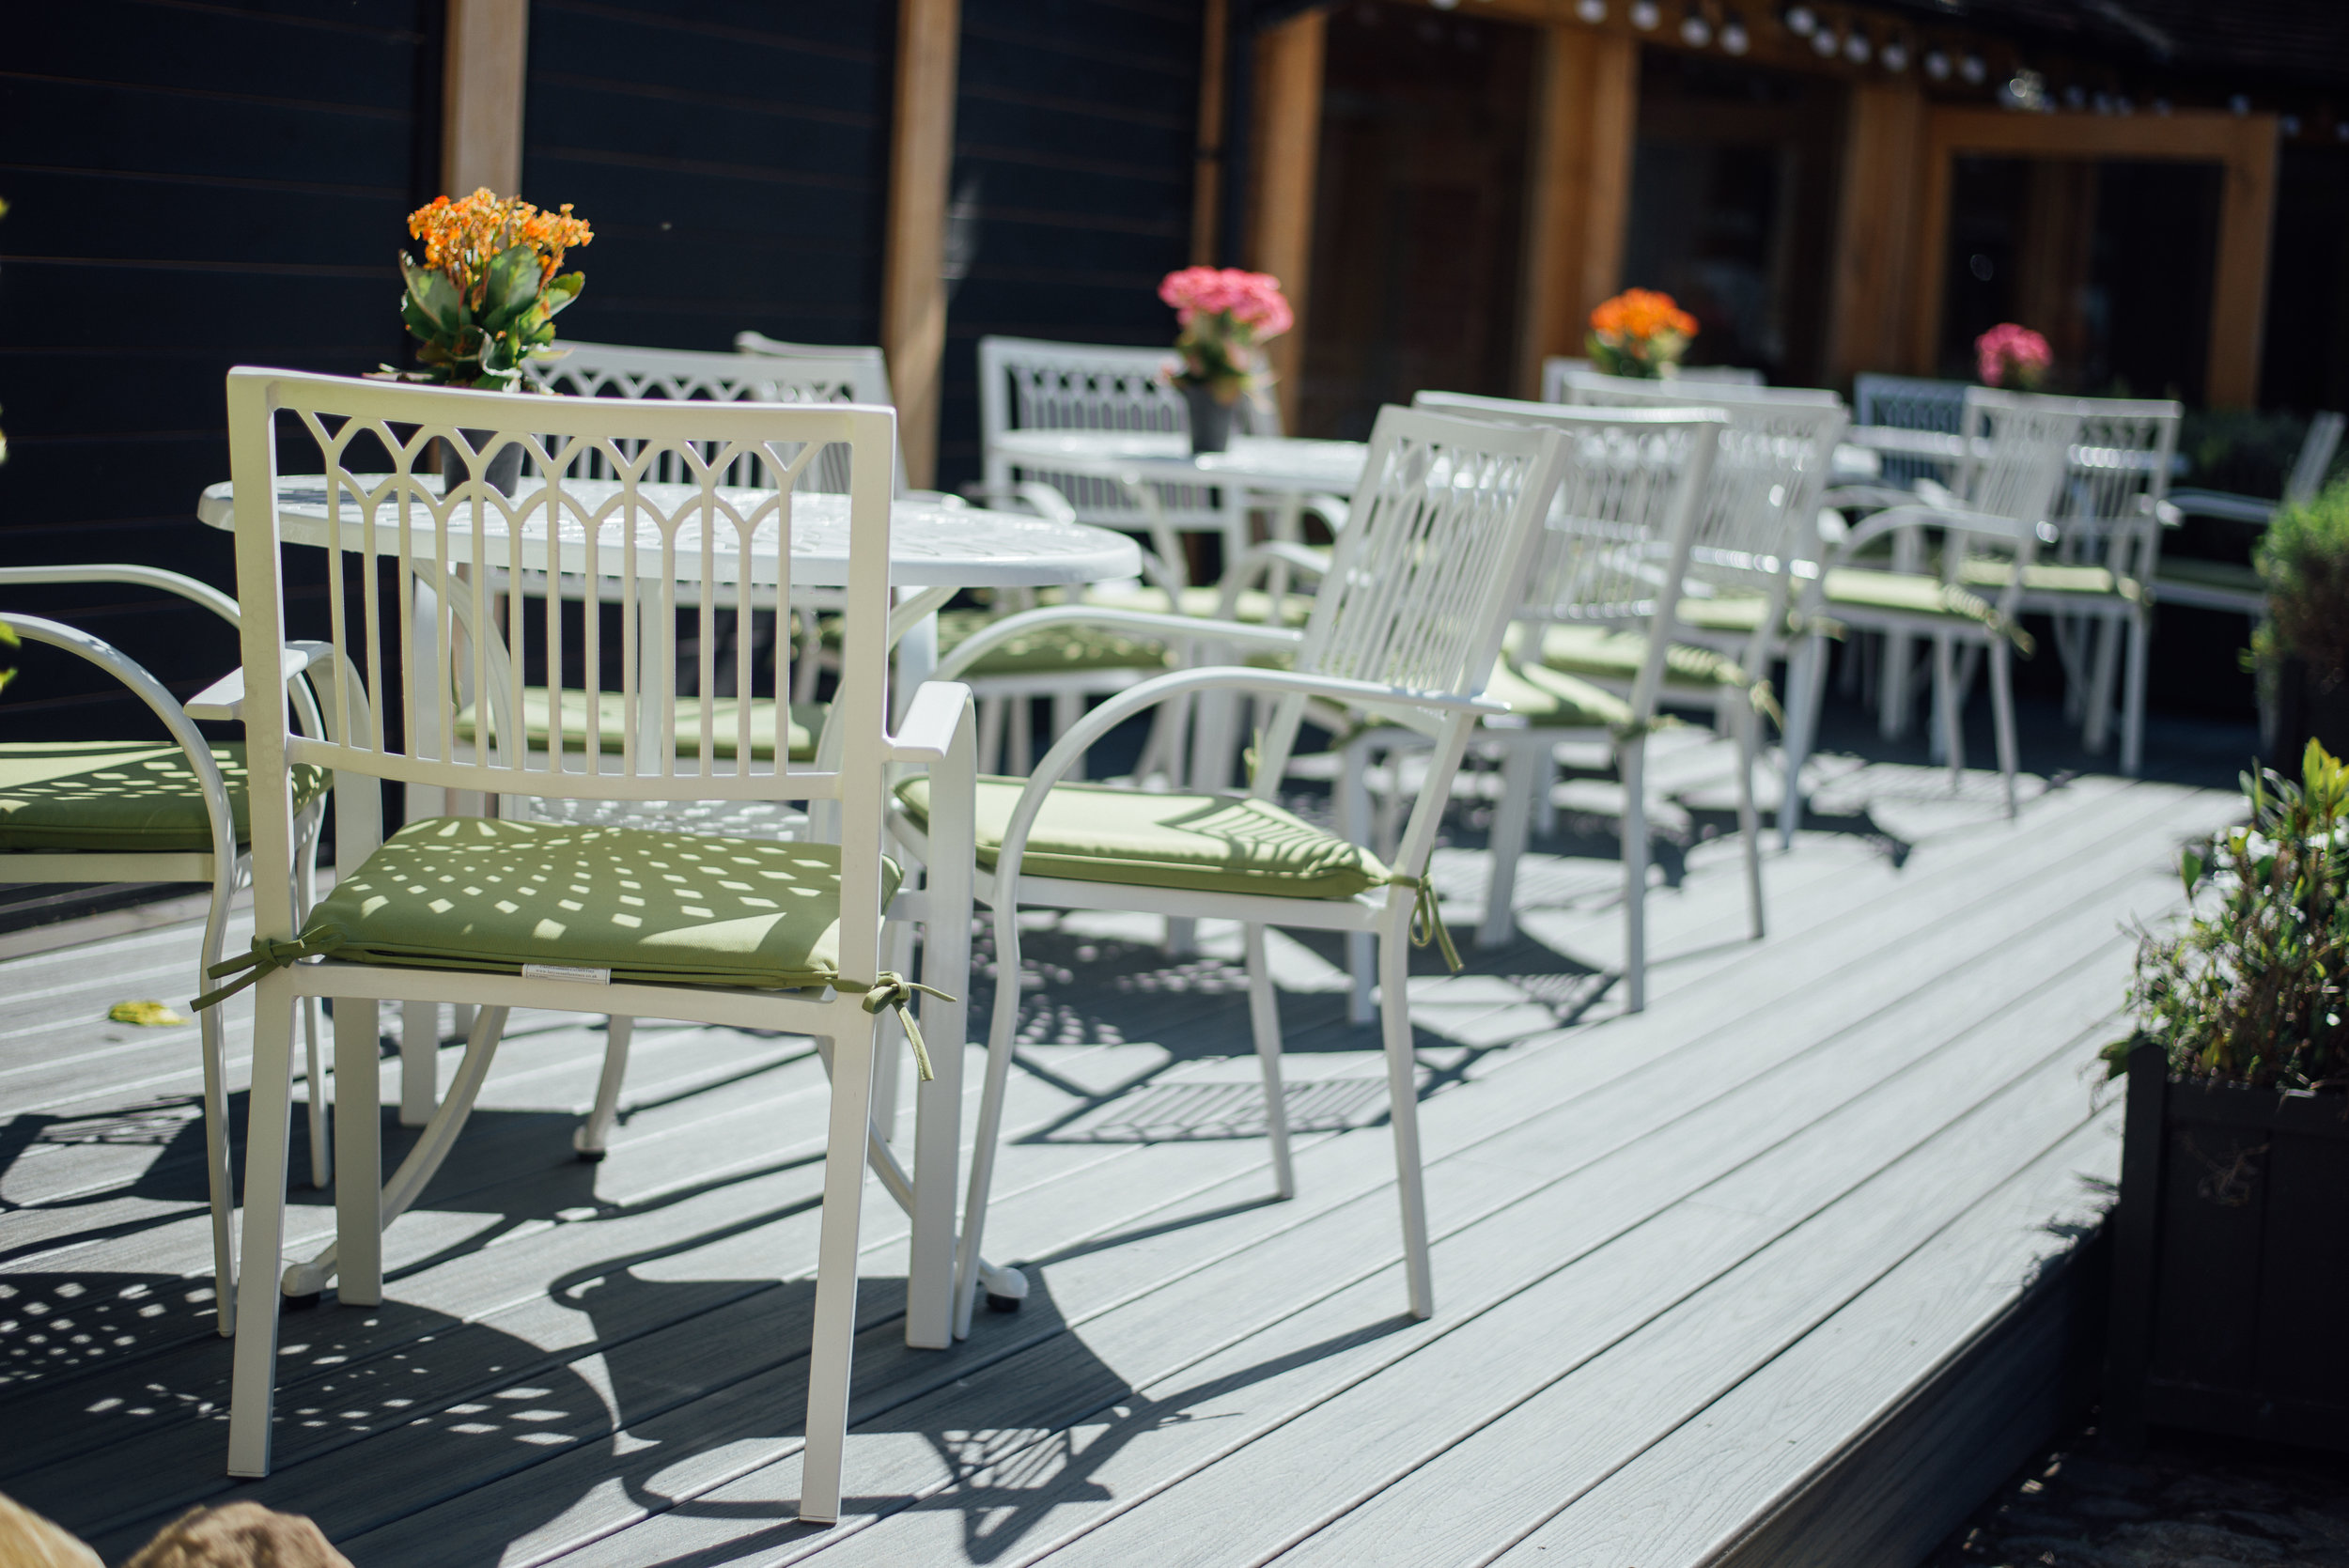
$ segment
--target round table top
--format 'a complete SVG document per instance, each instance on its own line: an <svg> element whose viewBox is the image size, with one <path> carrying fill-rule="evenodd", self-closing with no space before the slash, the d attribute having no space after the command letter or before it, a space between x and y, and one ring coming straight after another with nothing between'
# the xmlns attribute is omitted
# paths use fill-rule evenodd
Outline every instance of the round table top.
<svg viewBox="0 0 2349 1568"><path fill-rule="evenodd" d="M991 454L1037 471L1193 483L1229 482L1252 490L1350 493L1359 482L1368 449L1362 442L1299 438L1233 436L1227 452L1193 455L1184 433L1035 428L1003 432L991 440Z"/></svg>
<svg viewBox="0 0 2349 1568"><path fill-rule="evenodd" d="M892 584L902 588L1054 586L1139 576L1142 557L1135 540L1111 530L1006 512L898 499L892 507ZM790 576L795 586L844 586L848 581L849 521L847 496L803 492L791 500ZM328 480L323 475L282 475L275 484L280 537L288 542L326 548L330 537ZM564 488L568 503L560 524L560 572L587 570L586 534L577 513L593 513L621 493L616 481L570 481ZM770 516L752 534L748 579L754 583L777 581L777 519ZM235 506L231 483L221 482L204 489L196 511L200 522L233 529ZM675 563L680 580L699 579L698 521L680 523ZM650 505L669 512L689 504L698 492L692 485L646 483L639 488ZM715 493L732 508L746 515L774 502L776 491L724 487ZM399 551L396 506L388 500L377 504L378 553ZM346 549L353 549L366 520L358 497L347 489L340 506ZM599 567L608 576L621 576L617 531L608 526L599 533ZM433 547L430 520L419 516L412 526L411 551L428 560ZM525 540L523 567L547 570L547 540L542 533ZM473 508L467 505L450 519L452 541L471 538ZM523 508L543 483L527 477L518 487L514 505ZM638 524L640 541L657 547L656 524L649 519ZM361 485L388 487L391 475L352 475ZM504 538L502 510L492 509L490 537ZM491 564L506 565L500 552L491 551Z"/></svg>

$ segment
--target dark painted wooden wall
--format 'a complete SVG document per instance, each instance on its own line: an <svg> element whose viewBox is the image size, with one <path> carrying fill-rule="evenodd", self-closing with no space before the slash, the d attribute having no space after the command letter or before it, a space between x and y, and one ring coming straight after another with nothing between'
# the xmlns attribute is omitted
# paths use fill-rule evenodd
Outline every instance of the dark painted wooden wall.
<svg viewBox="0 0 2349 1568"><path fill-rule="evenodd" d="M231 586L228 542L193 520L198 490L228 474L222 377L237 362L357 373L402 353L392 261L405 216L437 178L440 0L280 0L165 4L133 0L11 6L0 62L0 193L12 206L0 226L0 405L11 452L0 474L0 563L125 561L165 566ZM0 589L0 605L69 620L127 649L178 691L191 692L234 665L234 639L210 613L134 591ZM104 676L64 655L28 650L0 722L8 737L153 733L155 722Z"/></svg>
<svg viewBox="0 0 2349 1568"><path fill-rule="evenodd" d="M975 345L982 335L1000 334L1096 343L1161 344L1173 340L1173 316L1155 295L1162 274L1188 262L1203 8L1198 0L964 0L954 183L957 215L950 232L950 307L938 478L945 489L977 476L979 462Z"/></svg>
<svg viewBox="0 0 2349 1568"><path fill-rule="evenodd" d="M789 340L858 344L878 342L894 69L895 0L839 0L777 6L770 0L535 0L531 9L522 193L543 206L568 201L596 225L597 240L576 258L589 284L562 324L566 334L591 341L726 350L746 327Z"/></svg>

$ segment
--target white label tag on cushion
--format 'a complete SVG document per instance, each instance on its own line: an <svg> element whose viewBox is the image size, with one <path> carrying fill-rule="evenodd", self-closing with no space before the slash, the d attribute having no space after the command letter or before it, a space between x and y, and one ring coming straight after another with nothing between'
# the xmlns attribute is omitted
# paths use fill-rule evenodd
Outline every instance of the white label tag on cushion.
<svg viewBox="0 0 2349 1568"><path fill-rule="evenodd" d="M522 977L600 985L610 985L612 971L607 968L580 967L542 964L524 964L520 971Z"/></svg>

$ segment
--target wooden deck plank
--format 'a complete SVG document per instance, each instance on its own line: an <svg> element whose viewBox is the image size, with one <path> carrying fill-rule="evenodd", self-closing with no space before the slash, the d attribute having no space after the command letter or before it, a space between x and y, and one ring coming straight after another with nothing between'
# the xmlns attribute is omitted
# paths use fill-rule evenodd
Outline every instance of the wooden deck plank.
<svg viewBox="0 0 2349 1568"><path fill-rule="evenodd" d="M1711 1406L1537 1529L1500 1561L1597 1568L1630 1562L1699 1562L1728 1553L1754 1520L1766 1517L1856 1440L1893 1415L1903 1398L1995 1327L2030 1287L2039 1269L2066 1263L2080 1233L2097 1223L2118 1168L2118 1102L2110 1100L2064 1140L1983 1199L1915 1253ZM1963 1511L1964 1498L1943 1499Z"/></svg>
<svg viewBox="0 0 2349 1568"><path fill-rule="evenodd" d="M1003 1407L998 1401L972 1398L966 1407L968 1415L967 1424L973 1426L991 1426L1003 1419ZM1040 1368L1007 1380L1006 1386L999 1391L1019 1403L1018 1396L1041 1372ZM1087 1344L1093 1343L1096 1338L1096 1327L1088 1325L1083 1337ZM2097 925L2102 932L2110 931L2109 916L2099 918ZM1155 1328L1146 1338L1155 1341L1162 1341L1163 1333ZM627 1550L647 1550L646 1546L631 1545ZM1392 1222L1380 1214L1377 1219L1385 1222L1390 1230ZM1058 1293L1058 1279L1055 1274L1054 1281L1056 1296ZM624 1556L615 1556L613 1560L625 1560ZM992 1383L995 1379L974 1380ZM1439 1203L1438 1210L1439 1215L1443 1212ZM1386 1248L1391 1251L1391 1239ZM1438 1108L1431 1106L1431 1113ZM1373 1207L1384 1207L1382 1203ZM1348 1243L1349 1250L1354 1244ZM658 1552L649 1555L663 1555ZM892 1489L884 1486L883 1491ZM1310 1187L1307 1190L1316 1190Z"/></svg>

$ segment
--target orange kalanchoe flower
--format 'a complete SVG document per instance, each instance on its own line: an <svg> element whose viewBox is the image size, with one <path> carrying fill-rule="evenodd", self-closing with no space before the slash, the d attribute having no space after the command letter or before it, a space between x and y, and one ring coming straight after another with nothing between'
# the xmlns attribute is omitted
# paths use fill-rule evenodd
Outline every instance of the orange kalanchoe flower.
<svg viewBox="0 0 2349 1568"><path fill-rule="evenodd" d="M469 306L480 305L489 260L516 244L529 244L539 256L541 283L553 279L568 248L589 244L594 235L586 221L572 216L572 204L565 203L557 212L546 212L521 198L502 199L484 187L455 202L443 195L409 215L409 232L425 245L425 266L444 273L466 296Z"/></svg>
<svg viewBox="0 0 2349 1568"><path fill-rule="evenodd" d="M1679 308L1671 295L1658 291L1632 288L1602 303L1593 313L1590 325L1598 333L1629 339L1652 338L1668 332L1691 338L1698 333L1698 322L1690 314Z"/></svg>

